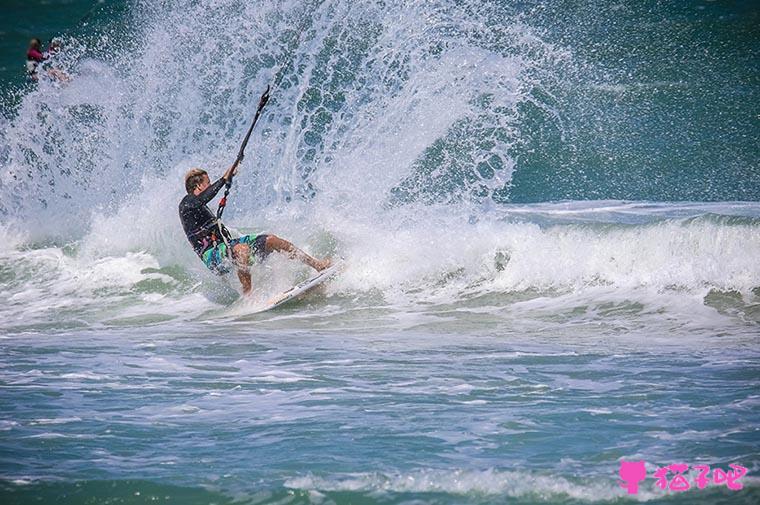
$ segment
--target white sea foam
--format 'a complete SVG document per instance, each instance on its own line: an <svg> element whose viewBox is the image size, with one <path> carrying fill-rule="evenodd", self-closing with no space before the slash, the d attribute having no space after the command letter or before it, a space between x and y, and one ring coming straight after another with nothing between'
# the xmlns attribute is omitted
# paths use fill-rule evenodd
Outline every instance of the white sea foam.
<svg viewBox="0 0 760 505"><path fill-rule="evenodd" d="M12 251L25 241L26 238L23 229L17 229L19 226L14 227L8 223L0 223L0 256L6 251Z"/></svg>
<svg viewBox="0 0 760 505"><path fill-rule="evenodd" d="M108 379L109 377L105 375L97 374L90 372L80 372L78 373L67 373L60 376L63 379L79 379L97 381Z"/></svg>
<svg viewBox="0 0 760 505"><path fill-rule="evenodd" d="M419 470L401 474L362 473L342 475L328 478L310 475L288 479L285 484L288 488L307 490L329 491L384 492L446 493L463 495L472 494L499 495L514 497L536 496L545 499L570 498L593 502L619 499L625 496L625 491L616 486L613 482L586 481L582 482L572 482L564 478L538 474L530 471L470 470ZM637 498L645 500L657 497L655 493L641 489Z"/></svg>
<svg viewBox="0 0 760 505"><path fill-rule="evenodd" d="M18 422L9 420L0 420L0 431L8 431L14 429L14 427L18 426Z"/></svg>
<svg viewBox="0 0 760 505"><path fill-rule="evenodd" d="M629 290L642 288L657 291L684 291L705 295L706 289L735 290L751 297L751 290L760 285L760 267L752 258L760 256L760 227L753 224L727 225L706 220L672 220L645 225L629 226L558 225L545 228L526 223L515 224L495 222L472 225L454 221L424 224L398 229L383 227L356 226L347 220L340 229L339 238L346 247L346 255L351 258L350 267L339 280L341 288L360 289L363 285L399 294L423 287L426 295L443 299L456 295L529 290L578 290L604 285Z"/></svg>
<svg viewBox="0 0 760 505"><path fill-rule="evenodd" d="M42 418L34 420L29 424L39 425L43 425L64 424L83 421L78 417L62 417L60 418Z"/></svg>
<svg viewBox="0 0 760 505"><path fill-rule="evenodd" d="M270 371L265 371L258 375L251 377L252 380L275 383L291 383L315 380L312 378L295 373L281 370L268 370Z"/></svg>
<svg viewBox="0 0 760 505"><path fill-rule="evenodd" d="M24 249L6 252L2 260L14 266L16 278L4 288L6 301L0 309L4 325L25 324L56 319L56 314L82 314L101 313L101 318L110 316L109 307L117 305L121 307L120 318L160 312L169 315L180 315L189 308L170 299L154 298L152 302L136 300L132 291L142 282L157 282L163 285L176 287L178 283L171 277L156 271L159 265L155 258L143 252L128 252L120 256L103 256L94 258L85 256L71 256L58 246L39 249ZM201 305L196 305L188 309L196 312ZM130 312L129 304L135 305L135 300L139 304Z"/></svg>

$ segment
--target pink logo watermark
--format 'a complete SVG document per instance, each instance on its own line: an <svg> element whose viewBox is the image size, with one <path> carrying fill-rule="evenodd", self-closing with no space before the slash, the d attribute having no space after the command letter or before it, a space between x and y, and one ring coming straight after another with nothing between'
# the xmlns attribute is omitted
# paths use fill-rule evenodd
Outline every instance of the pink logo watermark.
<svg viewBox="0 0 760 505"><path fill-rule="evenodd" d="M655 485L661 489L682 492L691 488L691 484L684 474L690 469L689 465L682 463L675 463L664 467L657 468L653 475L656 480ZM624 482L620 483L621 487L627 489L628 494L638 494L639 484L646 479L647 474L644 461L620 461L619 475ZM718 485L725 484L730 490L739 490L744 487L739 480L747 474L747 469L739 465L728 464L732 470L726 471L719 468L712 469L712 483ZM691 468L699 472L694 481L698 489L704 489L710 483L710 465L693 465ZM672 478L668 480L668 474L673 474Z"/></svg>

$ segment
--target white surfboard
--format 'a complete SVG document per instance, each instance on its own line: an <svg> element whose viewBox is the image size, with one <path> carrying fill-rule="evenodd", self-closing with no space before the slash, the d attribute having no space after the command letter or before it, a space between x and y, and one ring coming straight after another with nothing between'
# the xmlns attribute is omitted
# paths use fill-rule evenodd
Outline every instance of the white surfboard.
<svg viewBox="0 0 760 505"><path fill-rule="evenodd" d="M337 258L335 263L326 269L316 273L315 275L291 288L271 298L264 303L263 307L256 311L257 313L267 311L278 307L302 296L323 283L332 278L343 270L345 266L344 262Z"/></svg>

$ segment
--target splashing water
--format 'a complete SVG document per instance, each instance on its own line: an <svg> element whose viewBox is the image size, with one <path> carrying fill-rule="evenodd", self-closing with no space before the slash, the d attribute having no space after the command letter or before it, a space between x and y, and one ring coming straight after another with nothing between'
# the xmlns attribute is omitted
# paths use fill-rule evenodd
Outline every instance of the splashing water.
<svg viewBox="0 0 760 505"><path fill-rule="evenodd" d="M226 219L244 230L277 232L321 254L340 254L354 259L354 267L338 285L347 292L380 291L386 300L452 300L486 294L535 291L567 293L598 286L661 292L682 290L703 297L712 290L738 293L751 304L760 276L756 265L738 250L760 251L755 206L632 206L621 203L521 208L498 203L509 191L516 164L513 153L528 137L523 129L538 113L559 132L567 128L550 97L574 74L572 53L545 41L516 8L488 2L436 3L265 2L259 5L231 2L138 3L131 12L132 24L69 44L63 65L77 77L65 87L45 80L22 100L15 117L5 131L1 191L5 233L22 243L52 246L51 255L82 270L71 279L90 278L89 267L100 262L118 264L148 255L153 266L131 264L130 269L188 269L196 279L203 271L186 245L176 218L176 202L182 197L181 175L196 164L219 174L230 162L264 86L274 84L272 99L261 118L234 189ZM69 276L44 265L52 258L43 254L32 275L45 271L55 285L67 285ZM165 278L179 297L188 287L184 274ZM704 212L745 215L748 219L697 217ZM16 295L30 299L26 276ZM79 294L73 286L71 303L77 307ZM151 281L138 276L124 285Z"/></svg>
<svg viewBox="0 0 760 505"><path fill-rule="evenodd" d="M567 40L536 22L553 9L542 4L477 1L346 2L340 1L143 0L100 31L69 36L57 64L74 77L68 85L44 80L24 94L0 133L0 325L4 352L0 404L14 407L0 421L0 446L16 459L1 456L0 494L42 496L110 493L137 501L172 495L198 502L306 503L482 503L603 502L621 499L614 466L621 456L666 465L673 457L724 464L739 459L756 474L756 333L760 315L760 204L753 202L655 202L621 200L627 183L635 195L679 194L668 178L642 178L621 162L611 181L600 167L641 157L634 148L609 154L610 138L588 118L615 116L637 92L690 89L690 84L617 83L587 74L594 69ZM241 232L275 232L315 254L346 256L349 268L317 295L291 308L256 316L202 266L188 245L176 214L185 171L199 165L217 176L231 164L263 89L274 86L235 182L225 220ZM302 279L306 272L277 255L253 269L257 296L265 297ZM583 165L582 140L604 136L593 155L605 160L597 168ZM582 10L560 3L556 10L572 20ZM653 486L642 486L642 500L661 497ZM696 175L682 191L702 195ZM758 485L748 479L749 494L736 496L750 504ZM621 25L627 18L636 7L617 6ZM622 118L609 137L632 130ZM546 202L557 196L606 200ZM726 186L706 193L712 201L727 193ZM706 500L726 498L722 491L709 490Z"/></svg>

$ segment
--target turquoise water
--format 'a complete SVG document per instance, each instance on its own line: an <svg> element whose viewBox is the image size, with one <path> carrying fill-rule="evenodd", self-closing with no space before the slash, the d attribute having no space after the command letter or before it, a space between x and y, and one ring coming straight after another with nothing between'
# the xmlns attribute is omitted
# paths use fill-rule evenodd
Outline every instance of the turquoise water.
<svg viewBox="0 0 760 505"><path fill-rule="evenodd" d="M759 8L739 2L595 2L583 7L573 2L262 2L169 0L160 2L51 2L37 20L17 23L3 15L6 47L23 46L30 34L65 36L65 50L52 64L73 77L68 84L44 78L34 85L15 72L16 50L2 51L3 122L0 137L0 494L1 503L196 503L309 504L758 503L760 397L760 184L757 65ZM188 247L177 216L184 172L196 165L218 175L230 164L265 85L275 85L233 188L224 220L239 233L275 232L318 256L345 256L348 268L322 290L276 311L253 314L263 301L309 275L305 269L277 255L253 267L254 296L240 299L236 280L211 276ZM657 488L654 470L674 462L749 469L738 492L716 484L680 493ZM646 460L648 475L635 498L620 487L619 462ZM6 7L19 18L40 5L30 2Z"/></svg>
<svg viewBox="0 0 760 505"><path fill-rule="evenodd" d="M151 332L113 331L66 333L42 339L16 338L3 345L13 364L4 365L3 411L11 414L5 424L3 469L15 482L4 486L7 497L72 495L81 497L117 495L127 502L150 502L153 496L179 503L403 503L411 499L426 503L577 503L617 501L616 460L633 455L654 462L752 462L756 454L757 356L734 337L716 346L709 336L691 338L700 351L676 352L666 337L654 338L628 331L561 330L562 325L526 336L526 329L473 332L465 314L457 317L471 335L443 332L433 324L406 331L335 331L335 323L321 331L292 326L317 326L336 316L317 315L312 307L307 316L291 310L277 318L301 318L300 325L270 320L215 322L214 328L177 331L160 327ZM682 503L723 499L735 503L756 503L756 486L743 491L693 491ZM450 311L431 309L428 316L451 321ZM650 489L645 496L651 499L664 494Z"/></svg>

